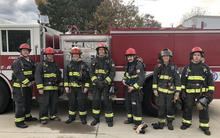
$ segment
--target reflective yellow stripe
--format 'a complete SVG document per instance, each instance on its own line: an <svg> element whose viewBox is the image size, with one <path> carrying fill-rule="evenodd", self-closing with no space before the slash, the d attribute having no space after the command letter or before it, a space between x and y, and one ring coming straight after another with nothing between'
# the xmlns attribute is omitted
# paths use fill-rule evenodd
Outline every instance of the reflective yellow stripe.
<svg viewBox="0 0 220 138"><path fill-rule="evenodd" d="M182 122L184 123L191 124L193 122L190 120L185 120L183 117Z"/></svg>
<svg viewBox="0 0 220 138"><path fill-rule="evenodd" d="M175 92L174 91L170 91L170 90L158 87L158 91L165 93L171 94Z"/></svg>
<svg viewBox="0 0 220 138"><path fill-rule="evenodd" d="M25 118L23 117L19 118L15 118L14 121L16 122L20 122L24 121Z"/></svg>
<svg viewBox="0 0 220 138"><path fill-rule="evenodd" d="M69 76L80 76L80 72L69 72Z"/></svg>
<svg viewBox="0 0 220 138"><path fill-rule="evenodd" d="M26 114L25 116L26 118L31 117L31 114Z"/></svg>
<svg viewBox="0 0 220 138"><path fill-rule="evenodd" d="M68 82L64 82L64 87L68 87L69 85L69 83Z"/></svg>
<svg viewBox="0 0 220 138"><path fill-rule="evenodd" d="M112 113L105 113L105 117L110 118L108 117L113 117L115 115Z"/></svg>
<svg viewBox="0 0 220 138"><path fill-rule="evenodd" d="M172 78L167 75L160 75L160 76L159 80L160 79L170 80Z"/></svg>
<svg viewBox="0 0 220 138"><path fill-rule="evenodd" d="M208 90L210 90L214 91L215 89L215 87L213 86L208 86Z"/></svg>
<svg viewBox="0 0 220 138"><path fill-rule="evenodd" d="M49 118L46 116L42 117L41 116L40 120L44 120Z"/></svg>
<svg viewBox="0 0 220 138"><path fill-rule="evenodd" d="M37 89L39 89L43 88L43 84L38 84L37 87Z"/></svg>
<svg viewBox="0 0 220 138"><path fill-rule="evenodd" d="M134 75L130 76L128 72L126 72L126 77L129 79L133 79L138 77L137 73L136 75Z"/></svg>
<svg viewBox="0 0 220 138"><path fill-rule="evenodd" d="M133 116L133 119L136 121L142 121L142 117L139 117Z"/></svg>
<svg viewBox="0 0 220 138"><path fill-rule="evenodd" d="M86 110L85 112L80 112L79 110L79 115L87 115L87 114Z"/></svg>
<svg viewBox="0 0 220 138"><path fill-rule="evenodd" d="M152 87L153 88L157 89L157 84L153 84Z"/></svg>
<svg viewBox="0 0 220 138"><path fill-rule="evenodd" d="M85 83L85 87L89 87L91 85L89 83Z"/></svg>
<svg viewBox="0 0 220 138"><path fill-rule="evenodd" d="M205 79L201 76L188 76L188 80L199 80L204 81Z"/></svg>
<svg viewBox="0 0 220 138"><path fill-rule="evenodd" d="M168 118L175 118L175 116L173 115L167 115Z"/></svg>
<svg viewBox="0 0 220 138"><path fill-rule="evenodd" d="M209 127L209 124L207 123L200 123L200 126L203 127Z"/></svg>
<svg viewBox="0 0 220 138"><path fill-rule="evenodd" d="M71 82L70 84L69 82L69 86L74 87L81 87L83 85L79 85L79 84L75 82Z"/></svg>
<svg viewBox="0 0 220 138"><path fill-rule="evenodd" d="M94 109L91 111L95 114L100 114L100 110L96 110Z"/></svg>
<svg viewBox="0 0 220 138"><path fill-rule="evenodd" d="M49 117L52 119L55 119L56 117L56 115L54 115Z"/></svg>
<svg viewBox="0 0 220 138"><path fill-rule="evenodd" d="M18 83L13 83L13 86L16 87L21 87L21 85ZM22 88L23 87L28 87L26 85L22 84Z"/></svg>
<svg viewBox="0 0 220 138"><path fill-rule="evenodd" d="M178 91L181 91L181 86L176 86L176 90Z"/></svg>
<svg viewBox="0 0 220 138"><path fill-rule="evenodd" d="M95 76L94 75L91 79L92 82L96 79L98 78Z"/></svg>
<svg viewBox="0 0 220 138"><path fill-rule="evenodd" d="M137 89L142 88L136 83L132 86Z"/></svg>
<svg viewBox="0 0 220 138"><path fill-rule="evenodd" d="M70 110L69 111L69 115L75 115L77 113Z"/></svg>
<svg viewBox="0 0 220 138"><path fill-rule="evenodd" d="M24 75L32 75L32 71L24 71Z"/></svg>
<svg viewBox="0 0 220 138"><path fill-rule="evenodd" d="M184 89L185 89L185 85L181 85L181 88Z"/></svg>
<svg viewBox="0 0 220 138"><path fill-rule="evenodd" d="M59 86L63 86L63 82L61 82L60 81Z"/></svg>
<svg viewBox="0 0 220 138"><path fill-rule="evenodd" d="M95 72L95 74L106 74L109 73L104 71L106 70L101 69L96 69Z"/></svg>
<svg viewBox="0 0 220 138"><path fill-rule="evenodd" d="M111 78L109 77L104 78L108 81L108 84L112 83L111 82Z"/></svg>
<svg viewBox="0 0 220 138"><path fill-rule="evenodd" d="M200 93L201 91L201 89L186 89L186 92L189 93ZM207 92L206 88L202 88L202 92Z"/></svg>
<svg viewBox="0 0 220 138"><path fill-rule="evenodd" d="M29 81L30 80L26 79L22 81L23 84L27 84Z"/></svg>
<svg viewBox="0 0 220 138"><path fill-rule="evenodd" d="M127 78L128 77L123 77L122 80L126 80Z"/></svg>
<svg viewBox="0 0 220 138"><path fill-rule="evenodd" d="M164 123L166 122L166 119L161 119L157 122Z"/></svg>
<svg viewBox="0 0 220 138"><path fill-rule="evenodd" d="M56 74L55 73L51 73L49 74L44 74L44 78L47 78L56 77Z"/></svg>
<svg viewBox="0 0 220 138"><path fill-rule="evenodd" d="M127 116L128 118L132 118L132 114L127 114Z"/></svg>
<svg viewBox="0 0 220 138"><path fill-rule="evenodd" d="M58 90L58 86L44 86L43 89L46 90Z"/></svg>

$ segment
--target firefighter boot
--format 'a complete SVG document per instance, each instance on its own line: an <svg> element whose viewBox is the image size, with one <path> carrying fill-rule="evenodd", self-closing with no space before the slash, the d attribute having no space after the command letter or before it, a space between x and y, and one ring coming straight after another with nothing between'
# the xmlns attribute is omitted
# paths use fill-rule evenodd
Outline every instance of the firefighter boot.
<svg viewBox="0 0 220 138"><path fill-rule="evenodd" d="M156 123L152 123L153 128L156 129L163 129L165 125L165 123L161 123L160 122Z"/></svg>
<svg viewBox="0 0 220 138"><path fill-rule="evenodd" d="M97 125L100 121L99 119L94 119L91 123L90 125L93 126Z"/></svg>
<svg viewBox="0 0 220 138"><path fill-rule="evenodd" d="M69 115L68 121L67 119L65 123L68 124L69 124L73 121L75 121L75 116Z"/></svg>
<svg viewBox="0 0 220 138"><path fill-rule="evenodd" d="M106 123L108 124L108 127L113 127L113 122L111 121Z"/></svg>
<svg viewBox="0 0 220 138"><path fill-rule="evenodd" d="M81 121L83 125L86 125L87 123L87 121L85 117L84 117L80 119L82 120Z"/></svg>
<svg viewBox="0 0 220 138"><path fill-rule="evenodd" d="M44 120L40 120L40 123L44 125L48 123L48 120L46 119L42 119Z"/></svg>
<svg viewBox="0 0 220 138"><path fill-rule="evenodd" d="M168 120L167 123L168 129L170 130L174 130L174 128L172 124L172 120Z"/></svg>
<svg viewBox="0 0 220 138"><path fill-rule="evenodd" d="M28 127L23 121L21 122L17 122L15 123L16 127L23 128L27 128Z"/></svg>
<svg viewBox="0 0 220 138"><path fill-rule="evenodd" d="M211 135L211 133L209 129L210 128L201 127L200 128L204 133L206 135Z"/></svg>
<svg viewBox="0 0 220 138"><path fill-rule="evenodd" d="M180 128L183 130L185 130L190 127L190 125L185 123L183 123Z"/></svg>

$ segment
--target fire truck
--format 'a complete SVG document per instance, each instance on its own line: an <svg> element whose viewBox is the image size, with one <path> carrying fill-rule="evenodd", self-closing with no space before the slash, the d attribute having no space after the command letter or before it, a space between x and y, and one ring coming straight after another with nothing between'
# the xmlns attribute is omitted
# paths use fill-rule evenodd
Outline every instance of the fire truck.
<svg viewBox="0 0 220 138"><path fill-rule="evenodd" d="M89 65L91 60L91 59L95 57L96 53L95 49L100 42L105 43L108 47L110 55L114 61L116 66L116 75L114 79L114 84L118 89L114 100L123 102L125 94L125 87L120 83L124 74L126 59L124 54L126 50L131 47L136 49L138 56L142 58L146 66L147 71L143 90L144 94L143 107L147 113L154 116L157 112L157 106L155 105L155 101L152 89L153 70L155 65L157 62L158 54L162 49L167 48L171 49L174 53L173 61L180 69L189 63L189 53L194 46L198 46L205 50L205 63L209 65L213 72L213 77L216 87L215 98L220 98L220 94L218 90L220 86L220 80L218 76L220 75L220 64L218 61L220 50L219 43L220 45L220 30L210 30L191 28L182 29L170 28L121 28L111 29L109 34L104 35L90 34L80 34L80 31L76 27L70 28L70 33L60 34L53 30L52 36L48 34L50 29L46 27L41 27L40 25L36 25L35 29L30 27L31 28L24 27L19 30L29 30L30 42L32 49L31 55L36 63L37 61L38 63L42 50L49 46L54 47L58 53L55 58L61 69L62 70L71 59L71 56L69 52L72 47L77 47L81 48L83 53L82 57ZM0 111L4 112L10 100L12 88L10 83L11 75L11 70L10 66L19 54L18 52L10 52L10 41L17 41L17 39L10 40L8 31L20 28L4 28L0 27L0 51L1 55L0 60L1 69L0 76ZM36 92L33 92L33 96L36 96ZM43 31L42 28L46 28Z"/></svg>

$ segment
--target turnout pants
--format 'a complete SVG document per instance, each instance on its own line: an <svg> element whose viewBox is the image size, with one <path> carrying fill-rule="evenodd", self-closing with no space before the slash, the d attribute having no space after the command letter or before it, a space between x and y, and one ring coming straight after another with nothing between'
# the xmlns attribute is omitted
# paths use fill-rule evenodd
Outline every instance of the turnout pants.
<svg viewBox="0 0 220 138"><path fill-rule="evenodd" d="M183 114L182 124L189 126L192 124L192 110L195 103L195 99L198 99L200 96L200 94L188 93L187 93L185 98L183 102L184 103ZM208 106L206 109L199 111L199 117L200 127L205 128L203 129L208 129L209 127L209 121Z"/></svg>
<svg viewBox="0 0 220 138"><path fill-rule="evenodd" d="M174 101L174 94L170 94L159 92L159 96L157 97L158 113L159 123L165 123L166 121L166 117L168 122L170 121L170 122L174 120L175 116L174 113L175 115L175 109L173 99Z"/></svg>
<svg viewBox="0 0 220 138"><path fill-rule="evenodd" d="M113 117L114 115L112 109L112 101L109 97L109 87L105 86L104 88L100 89L95 86L94 85L93 92L93 96L92 107L92 111L94 119L95 119L99 120L100 116L101 104L101 96L103 95L104 102L104 106L106 122L113 122Z"/></svg>
<svg viewBox="0 0 220 138"><path fill-rule="evenodd" d="M24 87L22 88L18 87L14 87L13 95L15 103L15 123L16 123L24 122L26 117L27 118L31 117L30 111L31 112L32 93L32 89L28 87Z"/></svg>
<svg viewBox="0 0 220 138"><path fill-rule="evenodd" d="M126 87L125 100L125 105L126 107L128 120L131 121L133 120L136 125L140 125L142 121L142 104L143 96L141 90L134 90L130 93L128 93L128 89Z"/></svg>
<svg viewBox="0 0 220 138"><path fill-rule="evenodd" d="M57 111L58 95L58 91L56 90L44 90L44 93L43 94L39 94L38 100L40 109L39 114L39 116L40 120L44 120L49 118L48 116L48 112L50 112L50 119L52 119L56 118Z"/></svg>
<svg viewBox="0 0 220 138"><path fill-rule="evenodd" d="M81 87L71 87L70 91L71 92L67 94L67 96L69 100L69 117L71 118L75 118L77 109L78 107L79 112L79 116L81 119L85 119L87 115L87 94L84 94Z"/></svg>

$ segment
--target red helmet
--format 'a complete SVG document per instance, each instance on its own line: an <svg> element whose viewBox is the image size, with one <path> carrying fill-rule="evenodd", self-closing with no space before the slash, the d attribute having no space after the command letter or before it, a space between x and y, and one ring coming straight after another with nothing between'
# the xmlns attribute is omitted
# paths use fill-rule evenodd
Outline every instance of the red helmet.
<svg viewBox="0 0 220 138"><path fill-rule="evenodd" d="M74 47L72 48L70 53L73 54L82 54L81 50L77 47Z"/></svg>
<svg viewBox="0 0 220 138"><path fill-rule="evenodd" d="M31 49L29 45L25 43L21 44L19 47L19 51L21 51L23 49L28 49L30 53L31 51Z"/></svg>
<svg viewBox="0 0 220 138"><path fill-rule="evenodd" d="M200 52L202 57L204 57L204 51L199 47L194 47L191 52L190 55L190 59L192 59L193 54L196 52Z"/></svg>
<svg viewBox="0 0 220 138"><path fill-rule="evenodd" d="M125 55L125 56L130 55L136 55L136 50L132 48L130 48L126 50Z"/></svg>
<svg viewBox="0 0 220 138"><path fill-rule="evenodd" d="M160 52L160 57L167 56L173 57L173 53L170 49L166 48L164 49Z"/></svg>
<svg viewBox="0 0 220 138"><path fill-rule="evenodd" d="M55 52L53 48L49 47L47 48L46 48L44 53L47 54L55 54Z"/></svg>

